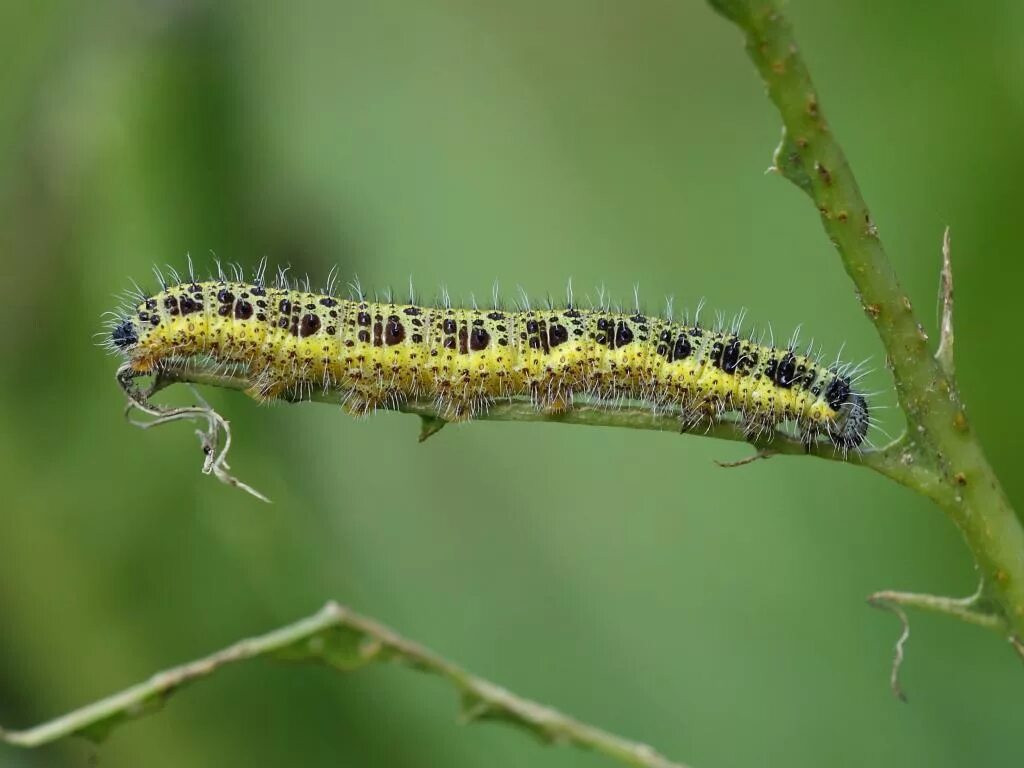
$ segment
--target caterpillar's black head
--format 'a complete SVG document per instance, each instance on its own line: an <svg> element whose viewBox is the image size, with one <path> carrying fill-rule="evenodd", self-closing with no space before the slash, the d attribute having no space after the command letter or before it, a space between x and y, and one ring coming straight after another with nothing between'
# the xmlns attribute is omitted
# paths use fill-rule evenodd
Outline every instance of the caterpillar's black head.
<svg viewBox="0 0 1024 768"><path fill-rule="evenodd" d="M125 320L114 327L111 333L110 341L116 349L124 350L138 343L138 333L135 324L129 320Z"/></svg>
<svg viewBox="0 0 1024 768"><path fill-rule="evenodd" d="M838 405L839 416L828 428L828 435L835 446L845 451L857 447L864 441L870 426L869 411L867 401L862 395L847 391L842 401Z"/></svg>

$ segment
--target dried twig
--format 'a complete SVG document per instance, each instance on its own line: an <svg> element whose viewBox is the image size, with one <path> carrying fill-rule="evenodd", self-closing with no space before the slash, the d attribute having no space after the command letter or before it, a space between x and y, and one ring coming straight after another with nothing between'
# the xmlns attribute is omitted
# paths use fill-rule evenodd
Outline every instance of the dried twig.
<svg viewBox="0 0 1024 768"><path fill-rule="evenodd" d="M902 628L895 647L890 680L893 693L903 701L907 700L899 678L905 655L905 646L910 634L909 620L902 607L912 607L931 612L944 614L1003 634L1007 633L1007 623L994 604L985 597L983 582L972 596L964 598L954 598L921 593L902 592L889 590L877 592L869 596L868 603L875 607L892 612L899 618ZM1014 643L1014 638L1010 635L1010 642Z"/></svg>
<svg viewBox="0 0 1024 768"><path fill-rule="evenodd" d="M716 465L723 468L735 468L745 466L761 460L767 460L775 454L769 450L759 450L752 455L739 460L729 461L723 461L715 460Z"/></svg>
<svg viewBox="0 0 1024 768"><path fill-rule="evenodd" d="M179 421L206 421L207 430L196 430L204 455L202 470L204 474L211 474L221 482L244 491L264 502L271 503L268 498L230 473L227 458L231 445L231 431L229 422L207 403L193 386L192 391L199 402L198 406L175 407L171 408L150 403L149 396L161 386L159 376L150 391L143 393L134 386L130 368L127 364L118 370L117 379L128 398L126 413L129 423L142 429L148 429ZM135 419L130 416L136 410L153 417L149 422Z"/></svg>

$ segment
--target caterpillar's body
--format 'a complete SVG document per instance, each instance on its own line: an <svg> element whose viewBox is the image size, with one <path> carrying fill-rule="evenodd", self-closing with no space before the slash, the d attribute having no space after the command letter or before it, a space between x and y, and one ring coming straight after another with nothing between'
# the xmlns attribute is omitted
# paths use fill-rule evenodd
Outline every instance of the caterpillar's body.
<svg viewBox="0 0 1024 768"><path fill-rule="evenodd" d="M147 298L114 322L108 343L127 356L132 374L152 373L166 360L203 355L238 368L250 380L249 394L261 400L320 387L340 390L347 410L362 414L378 407L392 407L406 398L434 398L444 420L467 420L497 399L526 396L547 412L570 409L577 394L602 400L631 399L679 413L682 428L692 428L734 410L752 437L771 432L783 422L793 422L800 437L810 445L822 436L844 451L862 444L869 426L867 402L840 369L790 349L764 345L726 329L718 330L633 313L567 308L538 310L463 309L351 300L291 288L283 279L274 288L257 281L183 281Z"/></svg>

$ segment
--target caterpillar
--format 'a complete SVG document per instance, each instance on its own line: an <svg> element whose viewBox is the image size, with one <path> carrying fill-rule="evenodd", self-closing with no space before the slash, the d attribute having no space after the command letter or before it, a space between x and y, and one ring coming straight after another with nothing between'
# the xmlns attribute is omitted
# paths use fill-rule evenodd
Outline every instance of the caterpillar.
<svg viewBox="0 0 1024 768"><path fill-rule="evenodd" d="M436 306L368 300L357 287L350 300L336 298L330 284L322 294L292 283L282 269L271 286L265 279L265 264L247 281L239 268L228 278L220 268L209 280L196 280L190 266L188 280L173 272L157 294L147 295L140 288L108 324L105 345L124 356L129 377L155 373L167 362L202 357L241 372L248 385L245 393L263 402L284 396L295 398L317 386L338 391L343 408L356 415L396 406L406 399L434 399L440 419L457 422L470 419L501 398L529 397L542 412L557 413L570 409L578 396L605 402L632 400L678 414L681 430L693 430L734 412L750 439L770 437L784 423L808 446L825 439L843 453L864 443L870 424L867 397L856 390L852 366L824 363L813 353L800 354L793 342L780 348L739 332L739 323L711 328L691 322L604 307L582 309L570 299L564 306L533 309L525 301L516 308L456 308L446 299Z"/></svg>

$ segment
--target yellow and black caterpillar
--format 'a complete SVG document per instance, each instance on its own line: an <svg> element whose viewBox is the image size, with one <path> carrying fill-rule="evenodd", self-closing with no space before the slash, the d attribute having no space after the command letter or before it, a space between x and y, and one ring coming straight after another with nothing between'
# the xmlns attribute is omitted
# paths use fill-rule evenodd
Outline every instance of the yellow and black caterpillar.
<svg viewBox="0 0 1024 768"><path fill-rule="evenodd" d="M554 413L569 409L578 395L604 401L635 400L679 415L682 429L694 429L735 411L750 437L767 436L787 421L808 446L823 437L843 452L862 444L870 424L868 402L854 387L847 367L824 364L814 356L757 342L733 329L713 329L642 314L570 306L544 309L469 309L340 298L292 287L281 272L275 284L268 287L260 274L253 280L218 278L206 281L174 279L155 295L139 295L111 323L107 343L126 357L131 376L155 372L165 361L202 356L235 368L249 380L249 395L261 400L300 395L314 387L337 390L346 409L359 415L409 399L434 398L442 419L468 420L498 399L529 396L539 409Z"/></svg>

